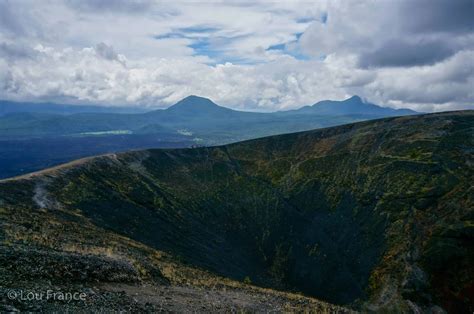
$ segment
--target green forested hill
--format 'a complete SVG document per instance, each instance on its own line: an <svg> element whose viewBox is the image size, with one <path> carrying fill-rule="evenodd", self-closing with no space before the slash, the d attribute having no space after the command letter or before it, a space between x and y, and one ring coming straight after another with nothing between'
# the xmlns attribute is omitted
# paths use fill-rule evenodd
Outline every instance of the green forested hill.
<svg viewBox="0 0 474 314"><path fill-rule="evenodd" d="M279 290L296 291L333 303L374 311L432 311L440 307L450 312L473 311L474 259L473 144L474 112L466 111L383 119L306 132L263 138L219 147L168 150L151 150L109 155L79 161L35 174L0 182L0 209L5 256L17 247L38 248L50 252L73 251L80 259L86 247L113 251L120 247L122 259L133 257L135 268L149 275L152 263L130 243L138 243L150 250L166 252L173 260L225 277ZM25 270L18 266L12 270L23 276ZM91 239L89 230L105 230L103 234L96 231Z"/></svg>

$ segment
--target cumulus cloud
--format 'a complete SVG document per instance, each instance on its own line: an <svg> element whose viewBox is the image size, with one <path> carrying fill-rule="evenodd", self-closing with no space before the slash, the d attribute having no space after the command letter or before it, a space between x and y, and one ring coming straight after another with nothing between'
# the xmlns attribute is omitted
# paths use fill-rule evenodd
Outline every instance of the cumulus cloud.
<svg viewBox="0 0 474 314"><path fill-rule="evenodd" d="M365 76L363 72L349 78L345 72L338 73L330 70L331 62L308 61L303 63L291 57L282 57L277 61L255 65L238 65L230 63L219 64L212 66L189 59L178 58L174 59L154 58L139 60L118 59L120 55L109 54L103 55L104 45L99 45L94 48L73 49L69 48L59 49L40 45L34 48L38 56L34 59L22 59L8 66L10 75L3 78L4 92L10 98L15 99L18 95L30 99L63 99L74 98L86 102L102 102L110 104L138 104L152 106L167 106L190 94L196 94L208 97L235 108L264 110L287 109L303 104L310 104L320 97L343 98L351 95L336 87L351 85L351 80L358 80L357 76Z"/></svg>
<svg viewBox="0 0 474 314"><path fill-rule="evenodd" d="M334 53L357 54L360 58L360 65L381 67L388 66L410 66L432 64L450 57L461 49L474 49L474 20L471 15L474 10L474 2L469 0L452 1L448 0L419 1L402 0L398 1L361 2L359 1L335 2L328 6L328 18L326 23L313 23L303 35L300 42L302 49L308 53L316 56Z"/></svg>
<svg viewBox="0 0 474 314"><path fill-rule="evenodd" d="M423 111L429 111L450 110L468 108L472 108L474 94L472 87L474 83L474 51L461 51L452 57L444 61L431 66L388 69L380 70L376 79L366 87L369 92L375 96L374 98L384 102L389 102L393 104L397 107L407 106L416 108Z"/></svg>
<svg viewBox="0 0 474 314"><path fill-rule="evenodd" d="M142 0L128 1L54 1L43 4L27 0L14 1L0 0L0 92L3 98L18 100L40 100L95 103L112 105L167 106L190 94L196 94L211 98L220 104L239 109L267 111L295 108L325 99L341 99L356 94L381 105L427 111L471 108L474 102L473 87L474 36L473 22L469 15L473 2L469 0L374 1L254 2L173 3Z"/></svg>

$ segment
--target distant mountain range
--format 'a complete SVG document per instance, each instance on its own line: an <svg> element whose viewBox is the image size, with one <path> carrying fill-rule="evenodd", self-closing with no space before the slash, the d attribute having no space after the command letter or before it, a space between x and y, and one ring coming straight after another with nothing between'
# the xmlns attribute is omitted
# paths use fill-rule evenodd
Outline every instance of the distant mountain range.
<svg viewBox="0 0 474 314"><path fill-rule="evenodd" d="M416 114L416 112L406 109L400 110L385 108L372 104L363 102L360 97L355 96L343 101L324 101L295 110L270 113L262 113L238 111L220 106L208 99L196 96L189 96L169 108L156 110L144 113L130 113L131 108L121 108L43 104L0 102L0 108L3 115L0 119L0 138L22 137L22 138L51 136L80 135L101 132L126 132L130 134L160 134L167 133L176 134L185 129L187 134L192 134L207 144L223 143L264 136L305 130L363 120L392 116Z"/></svg>
<svg viewBox="0 0 474 314"><path fill-rule="evenodd" d="M123 113L128 114L150 112L150 109L138 107L133 107L89 105L76 105L53 103L45 103L17 102L4 100L0 100L0 117L14 113L37 113L67 115L81 113ZM338 101L326 100L318 102L310 106L305 106L298 109L278 112L280 114L296 114L305 113L325 115L369 114L405 115L417 113L409 109L395 109L383 107L363 101L360 97L356 95L343 101ZM228 114L237 112L241 113L244 111L238 111L223 107L216 104L207 98L192 95L183 99L177 103L164 110L171 112L187 115L217 113L224 114ZM255 112L246 112L250 114L255 114ZM156 111L161 111L164 109L159 109Z"/></svg>
<svg viewBox="0 0 474 314"><path fill-rule="evenodd" d="M143 148L164 147L181 147L218 145L272 135L302 131L385 117L416 114L416 112L406 109L400 110L385 108L365 102L359 97L355 96L343 101L324 101L295 110L269 113L247 112L234 110L220 106L208 99L196 96L189 96L168 108L138 113L131 113L132 109L89 106L0 102L0 144L0 178L37 170L74 159L91 155Z"/></svg>

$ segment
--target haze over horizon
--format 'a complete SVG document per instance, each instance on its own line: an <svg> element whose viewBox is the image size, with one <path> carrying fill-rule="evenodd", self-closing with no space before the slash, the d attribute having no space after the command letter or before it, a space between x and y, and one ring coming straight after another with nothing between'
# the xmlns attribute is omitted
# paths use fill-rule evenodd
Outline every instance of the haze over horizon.
<svg viewBox="0 0 474 314"><path fill-rule="evenodd" d="M426 112L474 108L474 18L474 2L469 0L401 1L369 1L265 2L181 2L177 3L149 1L51 1L45 2L0 0L0 98L15 101L49 102L150 107L168 107L188 95L197 95L211 99L220 105L239 110L256 111L273 111L294 109L326 99L341 100L357 94L371 103L394 108L406 108Z"/></svg>

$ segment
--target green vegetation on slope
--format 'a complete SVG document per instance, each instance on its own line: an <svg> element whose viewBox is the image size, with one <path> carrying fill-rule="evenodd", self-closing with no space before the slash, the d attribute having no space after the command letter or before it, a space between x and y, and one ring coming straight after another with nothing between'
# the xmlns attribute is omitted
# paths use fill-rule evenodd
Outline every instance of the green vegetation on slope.
<svg viewBox="0 0 474 314"><path fill-rule="evenodd" d="M166 252L181 262L230 278L274 288L298 291L335 303L359 306L367 310L405 311L416 308L426 310L439 306L450 311L472 311L473 271L473 203L472 194L474 113L460 112L384 119L307 132L265 138L218 147L172 150L152 150L99 157L32 176L1 182L0 187L1 206L7 217L6 228L15 222L7 215L13 211L41 211L69 218L84 217L93 225L151 248ZM66 229L62 232L73 234L79 231Z"/></svg>

